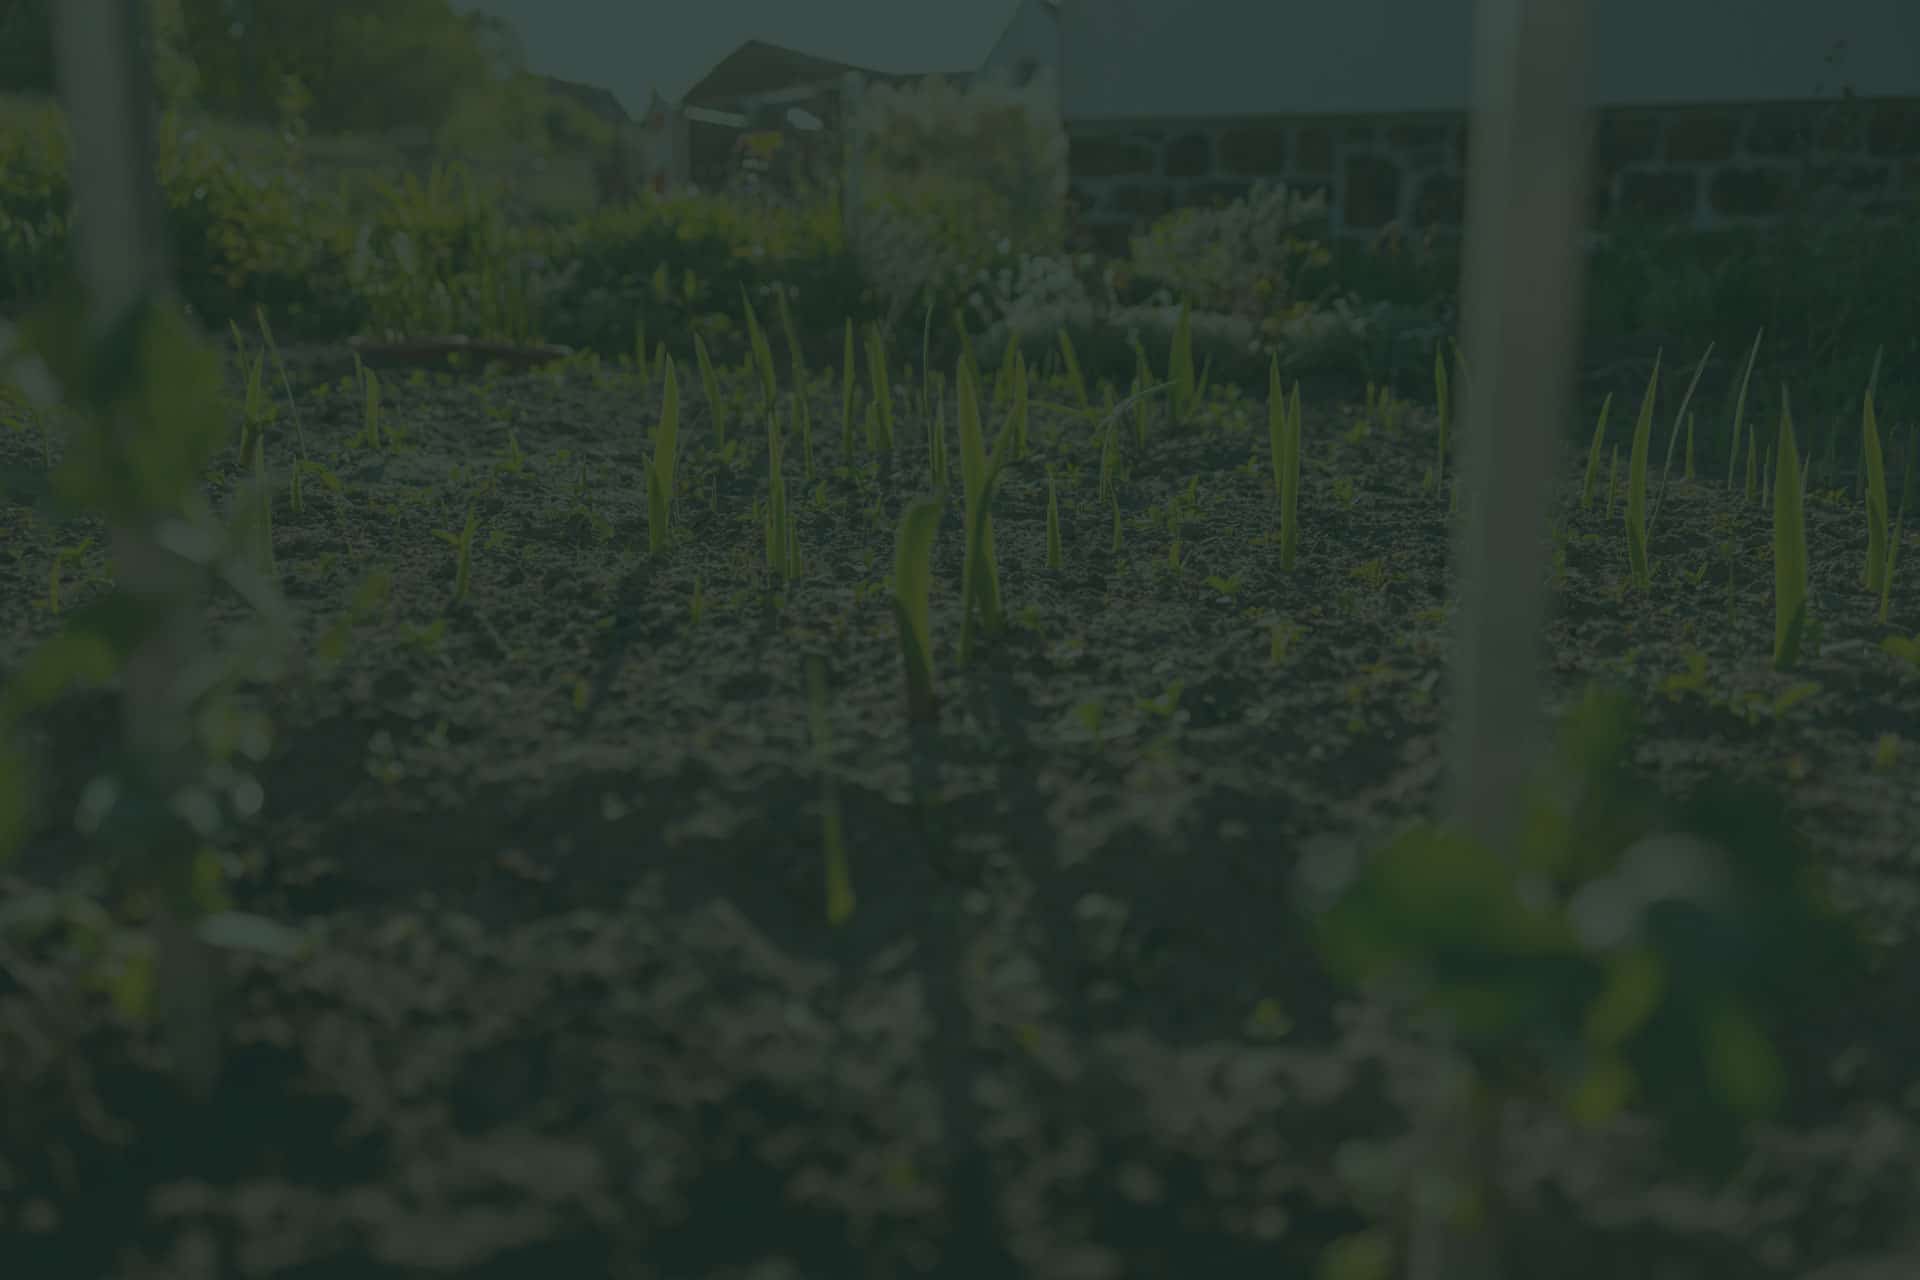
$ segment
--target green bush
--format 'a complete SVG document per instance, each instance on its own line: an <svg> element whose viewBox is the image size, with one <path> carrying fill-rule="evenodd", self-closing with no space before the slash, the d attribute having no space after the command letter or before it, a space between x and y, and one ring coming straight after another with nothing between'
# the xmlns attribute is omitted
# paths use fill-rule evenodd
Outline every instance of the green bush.
<svg viewBox="0 0 1920 1280"><path fill-rule="evenodd" d="M937 315L946 316L972 286L974 276L999 254L1059 254L1064 243L1067 178L1067 137L1050 96L1039 85L1022 90L987 81L960 90L939 76L907 83L871 87L851 124L862 148L861 187L853 252L869 285L886 301L893 324L932 301Z"/></svg>
<svg viewBox="0 0 1920 1280"><path fill-rule="evenodd" d="M52 287L66 258L70 213L67 136L59 111L49 102L20 98L0 98L0 311L20 312L28 299L44 295Z"/></svg>
<svg viewBox="0 0 1920 1280"><path fill-rule="evenodd" d="M773 281L787 287L795 324L804 336L813 367L838 356L841 324L849 314L862 321L872 313L860 274L844 249L838 209L830 204L806 208L750 207L711 196L690 195L602 210L584 219L566 240L564 251L572 267L570 281L554 301L550 339L611 354L631 351L637 325L643 324L650 341L665 340L677 356L692 360L691 333L697 323L716 359L737 359L744 350L740 299L743 288L756 298Z"/></svg>

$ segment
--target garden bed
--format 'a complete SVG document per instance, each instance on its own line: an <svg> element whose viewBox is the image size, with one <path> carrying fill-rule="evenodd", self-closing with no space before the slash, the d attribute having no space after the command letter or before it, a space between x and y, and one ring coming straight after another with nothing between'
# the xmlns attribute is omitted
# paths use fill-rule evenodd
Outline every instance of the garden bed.
<svg viewBox="0 0 1920 1280"><path fill-rule="evenodd" d="M993 533L1013 626L958 670L960 515L950 502L933 551L937 725L909 728L887 581L901 508L929 488L923 423L903 405L895 458L841 453L838 385L812 389L813 479L792 439L785 461L804 572L770 601L758 504L766 493L765 429L735 409L733 456L717 459L696 378L683 377L682 486L669 554L648 558L645 475L660 386L582 372L383 384L394 441L367 443L356 389L317 390L295 364L302 432L341 490L310 483L298 514L279 485L273 551L310 663L259 696L276 729L260 817L224 847L236 906L315 930L307 956L233 959L230 1062L215 1102L196 1104L171 1084L159 1038L88 987L89 959L49 937L0 940L0 1239L18 1275L814 1277L1096 1277L1310 1275L1335 1242L1392 1221L1409 1114L1443 1059L1415 1027L1327 978L1303 920L1301 864L1377 838L1441 800L1452 520L1422 478L1435 455L1431 414L1388 425L1331 398L1305 404L1300 564L1280 571L1264 404L1224 401L1184 428L1157 409L1143 449L1127 437L1118 554L1092 430L1075 416L1034 409L1035 458L1008 473ZM1859 509L1813 494L1807 512L1820 645L1792 675L1774 673L1768 512L1708 479L1676 482L1660 511L1651 596L1631 592L1618 511L1582 510L1571 457L1557 527L1547 671L1556 708L1594 679L1632 690L1645 719L1636 759L1648 786L1679 790L1711 773L1782 783L1844 906L1883 943L1886 964L1789 1049L1804 1087L1736 1175L1715 1183L1663 1165L1633 1121L1582 1134L1546 1112L1519 1116L1505 1168L1512 1275L1732 1277L1909 1274L1920 1037L1904 1010L1920 966L1910 934L1920 893L1920 668L1881 646L1920 627L1911 545L1882 626L1857 580L1866 532ZM64 546L66 608L101 590L103 532L7 500L5 668L61 624L39 601ZM37 725L53 818L14 868L15 888L61 882L83 846L65 822L117 725L107 693L71 697ZM821 754L834 784L857 906L840 926L826 920ZM806 659L825 659L829 744L810 734ZM1056 467L1064 566L1047 568L1045 459ZM452 609L455 534L474 513L470 594ZM0 436L10 475L41 466L38 440Z"/></svg>

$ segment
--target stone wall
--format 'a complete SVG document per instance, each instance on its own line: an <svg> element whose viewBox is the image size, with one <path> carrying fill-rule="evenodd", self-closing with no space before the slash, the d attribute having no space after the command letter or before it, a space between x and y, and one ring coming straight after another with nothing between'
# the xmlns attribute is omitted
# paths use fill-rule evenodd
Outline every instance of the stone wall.
<svg viewBox="0 0 1920 1280"><path fill-rule="evenodd" d="M1229 120L1156 127L1137 125L1077 125L1070 128L1071 188L1082 226L1095 243L1117 248L1129 230L1178 206L1230 202L1261 180L1326 193L1332 235L1365 238L1396 222L1405 229L1457 236L1462 216L1467 141L1465 116L1455 115ZM1595 120L1593 217L1597 225L1629 215L1701 229L1762 223L1782 217L1797 205L1816 209L1850 205L1874 216L1920 211L1920 99L1707 107L1635 108L1601 111Z"/></svg>

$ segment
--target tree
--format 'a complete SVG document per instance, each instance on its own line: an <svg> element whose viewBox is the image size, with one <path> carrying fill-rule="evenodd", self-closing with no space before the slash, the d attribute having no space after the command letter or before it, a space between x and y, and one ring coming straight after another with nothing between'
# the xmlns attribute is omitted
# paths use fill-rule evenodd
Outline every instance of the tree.
<svg viewBox="0 0 1920 1280"><path fill-rule="evenodd" d="M250 0L178 0L186 51L198 70L202 103L213 112L245 120L274 121L287 78L296 77L312 97L307 124L317 132L379 131L402 126L436 128L445 121L462 92L485 85L515 64L517 39L500 19L477 22L454 13L445 0Z"/></svg>

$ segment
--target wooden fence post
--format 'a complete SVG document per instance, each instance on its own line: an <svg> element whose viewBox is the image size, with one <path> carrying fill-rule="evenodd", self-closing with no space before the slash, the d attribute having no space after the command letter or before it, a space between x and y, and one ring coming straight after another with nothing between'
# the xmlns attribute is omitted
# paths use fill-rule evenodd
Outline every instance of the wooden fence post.
<svg viewBox="0 0 1920 1280"><path fill-rule="evenodd" d="M1536 666L1543 614L1544 531L1578 345L1584 289L1583 232L1586 220L1589 139L1584 0L1478 0L1461 316L1467 367L1461 440L1464 520L1454 555L1463 594L1458 622L1455 804L1470 829L1498 844L1507 838L1515 790L1531 771L1542 721Z"/></svg>
<svg viewBox="0 0 1920 1280"><path fill-rule="evenodd" d="M1523 790L1534 781L1545 727L1537 665L1544 613L1544 532L1581 325L1590 136L1584 0L1477 0L1461 312L1468 377L1453 380L1464 393L1461 479L1464 517L1453 557L1461 588L1454 684L1453 803L1461 826L1502 857L1512 855ZM1477 1225L1469 1228L1418 1205L1409 1273L1417 1280L1495 1280L1502 1268L1498 1190L1502 1166L1502 1106L1477 1083L1427 1118L1436 1143L1461 1162L1460 1179L1497 1201L1478 1207Z"/></svg>

